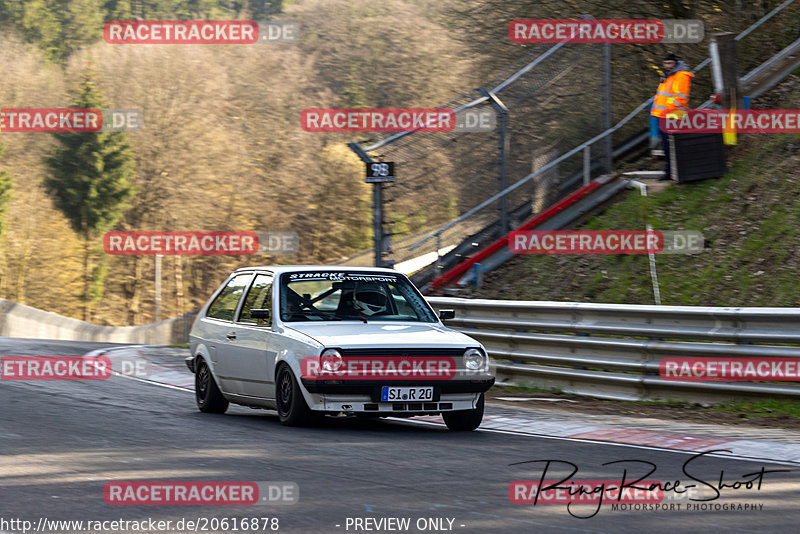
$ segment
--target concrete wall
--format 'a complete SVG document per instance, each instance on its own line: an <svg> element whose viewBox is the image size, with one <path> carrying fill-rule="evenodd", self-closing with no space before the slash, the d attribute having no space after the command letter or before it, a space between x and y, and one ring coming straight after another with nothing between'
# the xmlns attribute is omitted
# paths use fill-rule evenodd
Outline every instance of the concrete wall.
<svg viewBox="0 0 800 534"><path fill-rule="evenodd" d="M62 316L6 300L0 298L0 336L7 337L85 341L139 344L171 344L188 342L188 332L198 311L192 311L182 316L146 325L118 327L96 325L83 321Z"/></svg>

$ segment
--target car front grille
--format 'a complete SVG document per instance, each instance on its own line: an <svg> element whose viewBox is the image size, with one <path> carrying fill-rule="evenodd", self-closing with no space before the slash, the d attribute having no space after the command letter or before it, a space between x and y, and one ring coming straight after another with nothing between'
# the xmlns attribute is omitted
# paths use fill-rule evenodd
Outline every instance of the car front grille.
<svg viewBox="0 0 800 534"><path fill-rule="evenodd" d="M428 411L451 410L454 405L450 402L444 402L440 403L432 402L428 402L424 403L392 403L392 411L406 412L407 411L419 411L424 410ZM379 403L368 403L364 405L364 411L379 411Z"/></svg>
<svg viewBox="0 0 800 534"><path fill-rule="evenodd" d="M377 348L352 348L340 349L340 352L343 357L450 357L457 358L462 356L467 348L401 348L397 349L393 348Z"/></svg>

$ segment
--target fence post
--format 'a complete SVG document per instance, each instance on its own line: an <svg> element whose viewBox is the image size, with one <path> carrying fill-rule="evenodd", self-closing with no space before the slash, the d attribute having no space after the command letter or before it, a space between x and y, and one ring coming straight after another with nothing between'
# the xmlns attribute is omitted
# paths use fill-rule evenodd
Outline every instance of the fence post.
<svg viewBox="0 0 800 534"><path fill-rule="evenodd" d="M500 116L500 175L499 179L501 192L507 188L507 161L510 143L507 128L508 116L508 109L498 97L484 88L477 89L482 95L487 97L491 105ZM500 222L500 236L504 235L509 230L508 221L507 196L504 193L499 200Z"/></svg>
<svg viewBox="0 0 800 534"><path fill-rule="evenodd" d="M373 202L374 264L377 268L386 266L382 256L386 242L383 229L382 183L373 183ZM371 163L374 161L361 146L359 143L351 142L346 145L365 163Z"/></svg>
<svg viewBox="0 0 800 534"><path fill-rule="evenodd" d="M738 73L738 57L736 35L730 32L722 32L712 34L712 41L710 46L712 62L712 72L721 78L718 83L715 79L715 86L721 81L722 106L725 110L734 107L739 110L743 109L742 96ZM730 98L731 90L735 90L735 101Z"/></svg>
<svg viewBox="0 0 800 534"><path fill-rule="evenodd" d="M437 233L436 236L436 251L437 257L436 264L436 268L439 269L441 268L441 256L440 252L441 248L441 233Z"/></svg>
<svg viewBox="0 0 800 534"><path fill-rule="evenodd" d="M589 184L591 179L591 145L586 145L583 151L583 185L585 186Z"/></svg>
<svg viewBox="0 0 800 534"><path fill-rule="evenodd" d="M603 132L612 128L612 98L611 57L611 47L610 43L604 43L603 46L603 89L604 95ZM609 134L603 138L603 166L607 174L613 172L613 155L612 136Z"/></svg>

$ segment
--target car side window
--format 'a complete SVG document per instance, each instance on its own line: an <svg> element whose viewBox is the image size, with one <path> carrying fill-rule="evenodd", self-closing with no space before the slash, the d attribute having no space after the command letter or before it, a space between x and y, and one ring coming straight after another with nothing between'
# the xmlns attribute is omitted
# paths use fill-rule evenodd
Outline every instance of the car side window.
<svg viewBox="0 0 800 534"><path fill-rule="evenodd" d="M229 321L233 321L237 305L244 291L252 277L251 273L238 275L231 279L225 287L214 300L207 310L206 317Z"/></svg>
<svg viewBox="0 0 800 534"><path fill-rule="evenodd" d="M271 325L271 319L259 318L251 318L250 313L250 309L267 309L271 310L273 276L265 274L258 274L255 279L246 297L240 313L239 322L243 322L248 323L267 326Z"/></svg>

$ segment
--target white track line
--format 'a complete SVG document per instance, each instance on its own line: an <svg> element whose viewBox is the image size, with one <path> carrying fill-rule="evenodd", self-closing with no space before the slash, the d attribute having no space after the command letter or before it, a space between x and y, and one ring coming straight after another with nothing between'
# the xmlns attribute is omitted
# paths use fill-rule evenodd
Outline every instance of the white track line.
<svg viewBox="0 0 800 534"><path fill-rule="evenodd" d="M485 432L552 440L603 445L673 453L687 455L697 455L700 451L690 451L652 446L577 438L554 436L515 431L483 428L478 428L477 432ZM753 462L757 462L798 467L800 463L766 458L709 453L703 456L725 459ZM144 379L114 372L114 375L140 382L188 393L195 393L190 389ZM444 423L438 423L400 418L386 417L390 421L408 424L444 427Z"/></svg>

